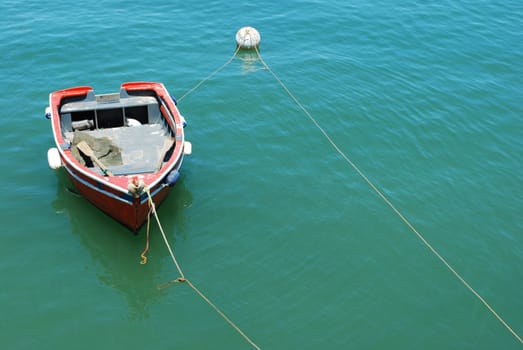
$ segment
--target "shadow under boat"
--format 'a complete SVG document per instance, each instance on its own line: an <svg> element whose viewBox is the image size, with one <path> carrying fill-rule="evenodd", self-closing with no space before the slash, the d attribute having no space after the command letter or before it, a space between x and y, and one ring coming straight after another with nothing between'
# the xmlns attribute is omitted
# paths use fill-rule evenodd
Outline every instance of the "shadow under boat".
<svg viewBox="0 0 523 350"><path fill-rule="evenodd" d="M78 237L80 242L88 251L97 270L97 275L100 282L124 295L130 309L130 317L134 319L141 319L149 317L148 308L158 302L166 294L168 290L160 290L156 287L172 277L172 269L168 274L164 272L165 262L169 255L157 226L155 219L151 215L150 232L150 244L147 264L142 265L140 256L145 247L147 224L143 227L138 235L131 234L128 229L90 204L85 198L78 194L67 176L64 169L60 169L57 173L58 182L56 199L52 203L54 211L66 216L69 220L71 225L71 232ZM171 194L157 211L164 230L170 242L175 242L175 235L184 237L184 213L183 208L188 206L192 201L191 193L184 187L183 178L173 189ZM162 279L162 274L168 276Z"/></svg>

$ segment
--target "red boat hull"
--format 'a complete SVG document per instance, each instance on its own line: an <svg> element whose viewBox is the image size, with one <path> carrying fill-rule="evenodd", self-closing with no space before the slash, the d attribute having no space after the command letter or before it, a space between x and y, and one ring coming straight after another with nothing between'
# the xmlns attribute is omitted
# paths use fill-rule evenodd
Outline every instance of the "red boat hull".
<svg viewBox="0 0 523 350"><path fill-rule="evenodd" d="M147 194L144 194L138 198L135 198L126 193L116 191L106 186L101 182L93 183L91 179L82 178L72 170L67 169L67 173L72 183L81 195L99 209L134 232L137 233L146 221L149 214L150 208L149 200ZM170 192L171 187L164 184L161 184L151 190L151 197L157 209Z"/></svg>
<svg viewBox="0 0 523 350"><path fill-rule="evenodd" d="M95 206L134 232L138 231L147 220L151 207L148 192L156 208L165 200L178 176L185 152L184 148L186 144L183 133L184 121L177 108L175 102L161 83L142 82L122 83L120 93L123 99L135 99L135 101L155 97L162 120L154 123L164 123L171 134L172 144L170 153L163 158L163 163L152 171L116 174L101 172L95 168L88 168L85 164L81 164L72 154L71 141L65 137L64 125L72 122L66 118L72 118L64 111L63 106L69 103L79 101L86 101L83 106L103 109L108 103L115 103L117 110L120 102L117 98L104 100L102 94L100 100L88 99L89 94L94 94L93 89L87 86L70 88L50 93L50 109L48 116L52 122L53 133L56 145L55 153L59 155L59 164L65 168L72 183L83 196ZM136 180L142 185L138 190L129 191L129 185ZM87 115L80 108L78 114ZM122 106L131 110L134 106ZM95 105L95 103L105 104L103 106ZM133 142L140 143L139 139ZM104 127L110 128L111 124Z"/></svg>

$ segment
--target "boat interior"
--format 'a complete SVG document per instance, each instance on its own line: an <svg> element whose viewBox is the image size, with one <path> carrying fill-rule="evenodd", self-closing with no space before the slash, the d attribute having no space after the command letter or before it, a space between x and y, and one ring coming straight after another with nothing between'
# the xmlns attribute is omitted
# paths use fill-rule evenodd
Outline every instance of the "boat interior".
<svg viewBox="0 0 523 350"><path fill-rule="evenodd" d="M95 95L92 91L82 98L70 98L62 102L60 109L60 123L63 137L67 142L77 160L95 172L104 173L103 169L89 156L79 150L76 146L79 142L85 141L93 151L93 155L114 175L125 175L157 172L172 154L175 146L175 135L165 118L170 116L163 115L169 113L160 100L152 93L143 92L138 95L130 95L123 89L120 93L100 95Z"/></svg>

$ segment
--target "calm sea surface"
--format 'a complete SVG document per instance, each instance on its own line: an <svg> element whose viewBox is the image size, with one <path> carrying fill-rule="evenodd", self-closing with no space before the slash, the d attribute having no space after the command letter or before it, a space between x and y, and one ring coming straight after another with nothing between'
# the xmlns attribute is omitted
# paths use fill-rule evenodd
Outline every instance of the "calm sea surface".
<svg viewBox="0 0 523 350"><path fill-rule="evenodd" d="M245 24L256 27L262 35L261 56L339 147L471 286L491 305L519 336L523 336L523 11L522 1L401 2L397 1L259 1L241 4L229 1L24 1L3 0L0 4L1 110L0 157L2 187L0 277L0 349L250 349L250 345L187 285L177 284L160 290L156 287L179 276L157 229L153 225L148 265L138 264L145 244L145 229L136 237L73 192L64 172L49 170L45 153L53 144L50 123L43 117L50 91L77 85L91 85L97 93L116 91L124 81L161 81L178 98L227 61L235 51L234 33ZM185 159L180 180L158 214L185 275L263 349L522 349L521 344L435 256L337 152L262 64L237 58L178 104L187 121L186 138L193 143L193 155Z"/></svg>

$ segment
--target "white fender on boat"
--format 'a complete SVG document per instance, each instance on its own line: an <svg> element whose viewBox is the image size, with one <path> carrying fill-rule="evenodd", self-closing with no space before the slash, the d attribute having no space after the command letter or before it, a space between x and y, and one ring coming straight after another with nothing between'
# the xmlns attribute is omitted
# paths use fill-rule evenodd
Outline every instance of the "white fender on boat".
<svg viewBox="0 0 523 350"><path fill-rule="evenodd" d="M62 164L59 152L57 148L50 148L47 153L48 163L50 168L54 170L59 169L62 165Z"/></svg>
<svg viewBox="0 0 523 350"><path fill-rule="evenodd" d="M236 41L237 45L240 49L249 50L254 49L259 47L261 41L261 37L259 33L255 28L246 26L242 28L237 32L236 37Z"/></svg>
<svg viewBox="0 0 523 350"><path fill-rule="evenodd" d="M184 145L183 150L184 155L191 155L192 153L192 144L190 142L186 141L184 141Z"/></svg>
<svg viewBox="0 0 523 350"><path fill-rule="evenodd" d="M45 108L45 116L47 119L51 119L51 114L52 116L51 109L49 106Z"/></svg>

